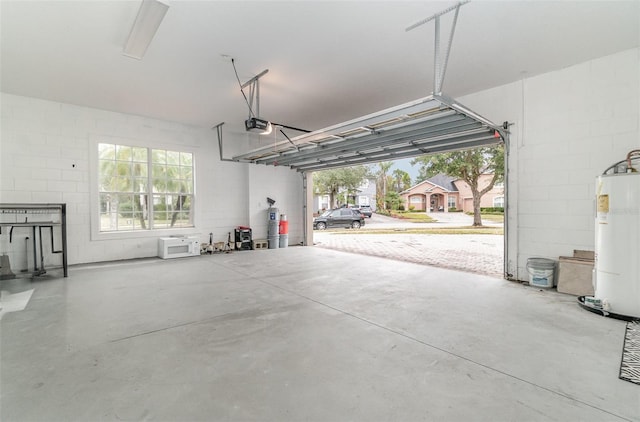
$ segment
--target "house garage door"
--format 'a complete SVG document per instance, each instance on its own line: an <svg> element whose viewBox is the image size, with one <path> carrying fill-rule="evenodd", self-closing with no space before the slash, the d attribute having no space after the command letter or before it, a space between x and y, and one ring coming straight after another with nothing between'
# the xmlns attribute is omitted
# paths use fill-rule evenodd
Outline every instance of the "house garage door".
<svg viewBox="0 0 640 422"><path fill-rule="evenodd" d="M440 95L434 95L418 100L300 136L233 157L232 161L281 166L286 166L301 172L306 172L378 162L476 147L499 143L506 139L506 129L491 122L451 99Z"/></svg>

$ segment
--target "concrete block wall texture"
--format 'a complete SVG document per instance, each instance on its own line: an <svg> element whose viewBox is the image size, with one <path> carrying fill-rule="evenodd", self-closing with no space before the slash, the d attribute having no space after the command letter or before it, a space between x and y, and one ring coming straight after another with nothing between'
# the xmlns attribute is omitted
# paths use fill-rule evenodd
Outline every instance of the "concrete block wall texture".
<svg viewBox="0 0 640 422"><path fill-rule="evenodd" d="M304 240L303 225L304 218L303 211L303 181L302 174L285 167L281 167L258 165L250 165L249 170L249 203L250 221L254 238L259 239L267 239L268 229L268 208L267 197L276 200L274 207L278 208L280 214L286 214L289 222L289 245L297 245Z"/></svg>
<svg viewBox="0 0 640 422"><path fill-rule="evenodd" d="M208 241L210 231L218 241L227 240L227 235L234 227L252 222L249 206L251 192L257 196L267 195L267 188L263 194L258 183L252 191L248 164L220 162L216 134L209 128L203 128L165 121L2 93L0 99L0 203L66 203L68 216L68 256L70 264L116 260L155 256L157 252L157 238L171 234L197 235L201 241ZM196 179L195 228L148 233L115 234L100 237L92 226L96 222L97 210L91 186L97 161L96 146L98 142L128 143L134 145L191 151L195 154ZM302 194L296 184L300 177L295 171L283 171L269 175L272 184L293 189L295 193L281 195L280 205L293 210L303 201L294 196ZM11 262L24 262L25 248L9 244L8 237L4 232L0 237L0 253L10 253ZM48 239L45 238L46 265L56 265L60 263L59 255L48 254ZM237 148L246 140L241 134L238 140L227 134L226 144L230 149ZM22 245L27 234L14 232L14 241ZM295 204L286 204L291 197Z"/></svg>
<svg viewBox="0 0 640 422"><path fill-rule="evenodd" d="M574 249L594 250L595 178L611 164L624 158L629 150L640 148L640 49L636 48L553 72L530 77L524 75L521 81L460 98L460 102L496 122L507 120L515 124L511 129L508 184L509 196L508 269L515 279L527 280L526 263L529 257L544 257L557 260L559 256L570 256Z"/></svg>

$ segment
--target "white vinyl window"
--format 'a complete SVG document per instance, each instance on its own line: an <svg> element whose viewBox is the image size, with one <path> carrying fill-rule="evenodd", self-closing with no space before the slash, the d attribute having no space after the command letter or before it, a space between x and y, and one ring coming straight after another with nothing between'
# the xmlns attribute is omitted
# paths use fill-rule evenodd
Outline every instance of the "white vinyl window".
<svg viewBox="0 0 640 422"><path fill-rule="evenodd" d="M451 196L448 196L448 208L456 208L456 198L457 197L449 195Z"/></svg>
<svg viewBox="0 0 640 422"><path fill-rule="evenodd" d="M411 196L410 199L410 203L414 203L412 204L418 203L422 203L423 201L423 197L419 196Z"/></svg>
<svg viewBox="0 0 640 422"><path fill-rule="evenodd" d="M504 196L498 196L493 199L493 207L500 207L504 208Z"/></svg>
<svg viewBox="0 0 640 422"><path fill-rule="evenodd" d="M98 154L99 232L139 231L193 227L194 179L194 162L193 153L105 143L98 143Z"/></svg>
<svg viewBox="0 0 640 422"><path fill-rule="evenodd" d="M367 196L359 196L358 199L358 205L370 205L369 197Z"/></svg>

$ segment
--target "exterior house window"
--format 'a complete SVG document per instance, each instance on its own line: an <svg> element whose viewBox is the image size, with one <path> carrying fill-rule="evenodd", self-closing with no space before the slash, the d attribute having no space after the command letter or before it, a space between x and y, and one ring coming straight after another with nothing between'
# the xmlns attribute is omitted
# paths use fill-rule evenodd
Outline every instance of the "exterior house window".
<svg viewBox="0 0 640 422"><path fill-rule="evenodd" d="M504 208L504 196L498 196L493 199L493 207L500 207Z"/></svg>
<svg viewBox="0 0 640 422"><path fill-rule="evenodd" d="M194 181L194 162L193 153L105 143L98 143L98 162L99 228L99 232L142 231L176 228L193 227Z"/></svg>
<svg viewBox="0 0 640 422"><path fill-rule="evenodd" d="M456 198L455 196L449 195L448 198L448 208L456 208Z"/></svg>
<svg viewBox="0 0 640 422"><path fill-rule="evenodd" d="M328 209L329 207L330 198L329 195L325 195L321 197L321 207L319 207L323 210Z"/></svg>
<svg viewBox="0 0 640 422"><path fill-rule="evenodd" d="M423 198L420 196L411 196L410 199L410 203L415 204L417 203L420 204L423 202Z"/></svg>
<svg viewBox="0 0 640 422"><path fill-rule="evenodd" d="M358 197L358 205L370 205L369 197L367 196L362 196L362 195Z"/></svg>

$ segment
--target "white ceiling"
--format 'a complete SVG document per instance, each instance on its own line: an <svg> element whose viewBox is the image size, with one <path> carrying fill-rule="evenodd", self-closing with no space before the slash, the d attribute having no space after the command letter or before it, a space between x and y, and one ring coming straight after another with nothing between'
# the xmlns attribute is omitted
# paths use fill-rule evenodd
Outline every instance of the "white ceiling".
<svg viewBox="0 0 640 422"><path fill-rule="evenodd" d="M243 82L267 68L270 72L261 79L261 116L272 121L313 130L429 95L432 89L434 22L405 33L405 27L450 6L455 2L345 1L246 2L198 1L173 1L145 57L139 61L120 54L139 7L139 1L56 1L34 2L1 0L1 88L3 92L210 127L224 120L228 129L240 128L248 113L227 54L234 58ZM640 1L473 1L461 8L443 93L456 97L635 47L640 45ZM443 19L443 29L448 29L452 14Z"/></svg>

